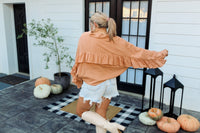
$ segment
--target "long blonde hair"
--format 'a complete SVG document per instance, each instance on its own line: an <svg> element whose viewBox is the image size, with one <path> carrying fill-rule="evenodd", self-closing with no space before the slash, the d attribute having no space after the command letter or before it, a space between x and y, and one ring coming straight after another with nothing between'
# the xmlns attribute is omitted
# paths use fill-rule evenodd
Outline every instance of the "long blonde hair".
<svg viewBox="0 0 200 133"><path fill-rule="evenodd" d="M113 36L114 38L116 35L116 24L114 19L112 18L107 17L107 15L101 12L97 12L93 14L90 19L90 23L94 24L94 21L98 26L100 28L109 28L107 29L107 33L109 36L109 40L113 40Z"/></svg>

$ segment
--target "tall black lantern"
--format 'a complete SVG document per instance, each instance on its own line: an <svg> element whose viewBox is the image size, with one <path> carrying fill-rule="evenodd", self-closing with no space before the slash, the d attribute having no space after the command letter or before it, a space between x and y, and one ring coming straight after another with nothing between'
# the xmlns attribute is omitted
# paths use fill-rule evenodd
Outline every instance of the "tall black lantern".
<svg viewBox="0 0 200 133"><path fill-rule="evenodd" d="M155 69L149 69L145 71L145 76L150 75L151 78L150 83L150 92L149 105L149 109L154 106L154 97L155 93L156 79L158 76L161 76L161 86L160 90L161 88L160 94L160 98L159 109L161 105L161 96L162 92L163 88L162 90L163 78L163 72L158 68ZM146 89L146 84L145 87Z"/></svg>
<svg viewBox="0 0 200 133"><path fill-rule="evenodd" d="M167 87L171 89L170 101L170 105L169 105L170 107L169 112L164 114L165 116L172 117L176 119L177 117L177 115L173 113L174 107L175 94L176 90L180 89L178 88L182 89L181 101L180 106L180 111L179 115L181 114L182 106L183 97L183 93L184 87L182 83L176 79L176 75L174 75L172 79L166 82L164 85L162 97L162 109L163 107L164 92L166 87Z"/></svg>

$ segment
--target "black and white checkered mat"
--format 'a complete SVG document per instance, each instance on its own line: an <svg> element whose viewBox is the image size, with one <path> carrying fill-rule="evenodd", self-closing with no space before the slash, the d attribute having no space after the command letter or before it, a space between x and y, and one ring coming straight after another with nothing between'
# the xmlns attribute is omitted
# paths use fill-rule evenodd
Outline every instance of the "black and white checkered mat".
<svg viewBox="0 0 200 133"><path fill-rule="evenodd" d="M65 97L58 101L54 103L50 104L43 108L44 109L57 114L65 117L70 118L79 122L84 122L88 124L90 123L88 123L83 120L78 116L74 114L70 113L60 110L60 109L74 101L78 99L78 94L76 93L73 93L69 94ZM112 122L116 122L122 125L127 127L133 120L137 117L141 110L139 108L131 107L121 104L116 103L111 101L110 105L120 107L123 109L110 121Z"/></svg>

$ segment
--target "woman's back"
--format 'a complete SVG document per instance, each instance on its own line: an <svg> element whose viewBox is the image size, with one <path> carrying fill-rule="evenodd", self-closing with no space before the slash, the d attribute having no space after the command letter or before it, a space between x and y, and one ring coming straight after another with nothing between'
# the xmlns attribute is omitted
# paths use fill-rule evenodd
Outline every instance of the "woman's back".
<svg viewBox="0 0 200 133"><path fill-rule="evenodd" d="M165 64L164 58L166 55L166 51L157 52L155 51L151 51L140 48L137 47L121 38L117 36L113 37L112 41L110 40L108 35L101 32L102 29L99 29L93 32L86 32L81 35L79 42L76 57L76 64L73 68L71 73L75 83L76 77L80 79L78 80L82 80L91 85L96 85L108 79L119 76L121 74L129 67L138 68L155 68L160 67ZM79 88L81 84L79 81Z"/></svg>

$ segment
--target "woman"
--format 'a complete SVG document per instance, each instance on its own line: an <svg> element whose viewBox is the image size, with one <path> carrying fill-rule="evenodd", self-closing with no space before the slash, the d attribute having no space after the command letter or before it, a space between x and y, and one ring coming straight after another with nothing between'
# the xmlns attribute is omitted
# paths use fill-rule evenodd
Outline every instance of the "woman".
<svg viewBox="0 0 200 133"><path fill-rule="evenodd" d="M111 123L106 120L106 111L108 107L112 97L119 95L117 88L116 81L116 77L123 73L128 67L139 68L155 68L160 67L164 65L166 61L164 58L168 55L168 51L164 50L160 52L145 50L146 49L139 48L121 38L116 35L116 26L115 22L112 18L108 18L104 13L98 12L91 17L90 22L91 31L83 33L80 38L78 46L76 55L75 64L72 69L71 73L73 77L73 82L78 86L76 87L81 88L77 105L77 113L80 117L86 121L96 125L96 133L106 133L106 129L107 130L113 133L117 133L118 129L123 130L126 128L116 123ZM88 111L94 103L96 106L96 112Z"/></svg>

